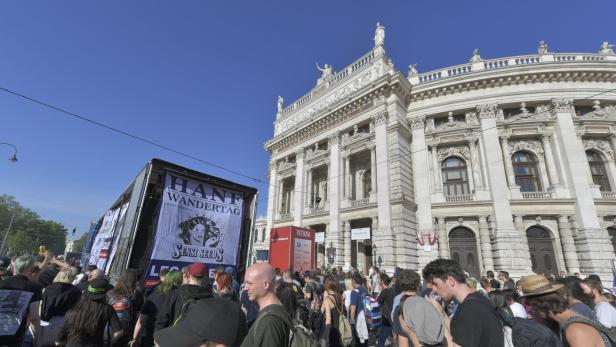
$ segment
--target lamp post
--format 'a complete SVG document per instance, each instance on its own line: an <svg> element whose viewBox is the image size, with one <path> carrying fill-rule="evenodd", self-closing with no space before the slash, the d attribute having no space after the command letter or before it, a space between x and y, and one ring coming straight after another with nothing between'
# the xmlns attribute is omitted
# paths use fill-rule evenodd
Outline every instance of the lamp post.
<svg viewBox="0 0 616 347"><path fill-rule="evenodd" d="M9 159L9 161L13 162L13 163L18 161L16 154L17 154L17 149L13 144L7 143L0 143L0 145L6 145L12 147L14 151L14 153Z"/></svg>

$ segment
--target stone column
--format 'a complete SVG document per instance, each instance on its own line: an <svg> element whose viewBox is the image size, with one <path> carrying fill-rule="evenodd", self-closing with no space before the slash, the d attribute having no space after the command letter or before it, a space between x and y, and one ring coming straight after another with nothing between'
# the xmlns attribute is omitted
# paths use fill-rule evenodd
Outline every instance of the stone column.
<svg viewBox="0 0 616 347"><path fill-rule="evenodd" d="M473 136L468 138L471 155L471 162L472 170L474 185L476 190L484 190L482 180L480 173L480 162L478 153L475 142L477 141L477 138Z"/></svg>
<svg viewBox="0 0 616 347"><path fill-rule="evenodd" d="M487 216L479 216L479 231L481 250L483 260L484 268L484 272L488 270L494 270L494 262L492 252L492 248L489 230L489 224L488 226Z"/></svg>
<svg viewBox="0 0 616 347"><path fill-rule="evenodd" d="M519 238L513 224L511 206L509 200L507 178L503 156L503 152L495 145L499 143L499 136L496 124L496 117L497 105L483 105L478 107L478 113L481 120L482 133L481 138L482 144L486 151L489 184L491 188L494 217L496 223L495 238L495 242L493 246L493 251L495 270L505 269L509 269L513 277L518 277L527 274L524 266L519 262L518 258L520 253Z"/></svg>
<svg viewBox="0 0 616 347"><path fill-rule="evenodd" d="M276 214L278 212L276 208L276 196L277 190L282 190L282 187L277 186L277 164L275 160L271 160L269 166L269 185L268 190L267 213L267 232L269 233L273 226L273 222Z"/></svg>
<svg viewBox="0 0 616 347"><path fill-rule="evenodd" d="M303 149L296 152L296 170L294 194L294 211L293 209L294 225L297 226L302 226L303 206L303 200L304 183L303 181L305 173L304 172L304 153Z"/></svg>
<svg viewBox="0 0 616 347"><path fill-rule="evenodd" d="M439 237L438 243L439 257L444 258L449 258L449 253L448 236L446 231L445 218L439 216L438 221L438 239Z"/></svg>
<svg viewBox="0 0 616 347"><path fill-rule="evenodd" d="M579 227L578 232L577 247L580 251L580 271L584 273L598 273L603 280L611 280L611 259L613 255L613 251L608 233L601 227L591 188L588 181L588 163L582 142L578 137L572 117L572 111L573 101L565 99L552 99L553 115L556 120L555 125L555 140L559 145L563 158L566 163L566 173L571 183L571 191L576 200L576 219Z"/></svg>
<svg viewBox="0 0 616 347"><path fill-rule="evenodd" d="M330 162L329 166L328 187L329 215L329 228L326 234L326 247L333 247L336 251L336 258L334 262L335 267L343 265L340 255L343 247L343 232L340 227L341 226L340 217L340 208L341 192L340 188L341 176L340 165L341 157L340 159L339 134L333 134L329 136Z"/></svg>
<svg viewBox="0 0 616 347"><path fill-rule="evenodd" d="M350 168L350 156L349 154L345 152L344 161L345 159L345 196L348 200L352 198L352 178Z"/></svg>
<svg viewBox="0 0 616 347"><path fill-rule="evenodd" d="M417 205L416 217L417 221L417 227L420 232L428 232L433 230L433 224L431 204L430 191L425 187L429 187L429 168L428 153L425 149L426 147L424 131L424 126L425 116L414 117L410 122L412 133L411 151L413 170L415 201Z"/></svg>
<svg viewBox="0 0 616 347"><path fill-rule="evenodd" d="M310 166L307 166L306 170L307 172L307 199L307 203L305 203L309 206L313 206L313 205L315 201L315 190L313 186L313 172Z"/></svg>
<svg viewBox="0 0 616 347"><path fill-rule="evenodd" d="M509 135L501 135L500 138L502 153L503 161L505 165L506 174L509 187L515 186L516 185L515 181L515 177L511 160L511 154L510 154L508 141Z"/></svg>
<svg viewBox="0 0 616 347"><path fill-rule="evenodd" d="M378 188L377 193L379 232L380 236L391 238L393 232L391 225L390 186L389 155L387 141L387 112L381 111L373 117L374 124L377 168L377 184ZM396 265L392 258L384 260L383 267L391 269ZM391 249L392 255L396 249Z"/></svg>
<svg viewBox="0 0 616 347"><path fill-rule="evenodd" d="M577 252L571 230L571 227L568 216L564 215L560 215L558 218L558 223L560 238L561 243L567 269L567 273L571 275L576 272L580 272L580 268L579 263Z"/></svg>
<svg viewBox="0 0 616 347"><path fill-rule="evenodd" d="M558 174L557 172L553 154L552 149L550 138L551 140L551 134L547 133L542 133L542 144L544 151L545 159L546 161L548 174L551 186L553 187L559 184L558 178Z"/></svg>
<svg viewBox="0 0 616 347"><path fill-rule="evenodd" d="M438 157L437 146L435 143L430 146L431 150L431 157L432 155L434 182L434 188L435 192L442 192L443 188L441 181L441 168L438 161Z"/></svg>
<svg viewBox="0 0 616 347"><path fill-rule="evenodd" d="M377 183L376 154L376 149L374 145L375 144L370 144L368 148L370 150L371 156L371 183L372 189L370 193L370 196L376 196L377 187Z"/></svg>
<svg viewBox="0 0 616 347"><path fill-rule="evenodd" d="M522 215L514 215L514 223L519 236L519 241L522 247L523 254L518 255L518 257L523 258L525 265L527 269L527 274L532 273L532 264L530 258L530 252L529 245L526 233L526 229Z"/></svg>
<svg viewBox="0 0 616 347"><path fill-rule="evenodd" d="M351 267L351 262L352 256L351 258L352 253L351 248L351 228L350 221L345 221L344 224L344 270L346 271L350 269Z"/></svg>

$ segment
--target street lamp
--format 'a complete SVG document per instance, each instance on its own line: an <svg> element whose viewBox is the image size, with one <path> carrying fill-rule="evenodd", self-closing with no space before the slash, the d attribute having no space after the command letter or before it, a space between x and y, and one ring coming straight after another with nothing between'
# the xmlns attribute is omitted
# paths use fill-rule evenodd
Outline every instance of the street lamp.
<svg viewBox="0 0 616 347"><path fill-rule="evenodd" d="M13 144L7 143L0 143L0 145L6 145L12 147L14 151L14 153L9 159L9 161L13 162L13 163L18 161L16 154L17 154L17 149Z"/></svg>

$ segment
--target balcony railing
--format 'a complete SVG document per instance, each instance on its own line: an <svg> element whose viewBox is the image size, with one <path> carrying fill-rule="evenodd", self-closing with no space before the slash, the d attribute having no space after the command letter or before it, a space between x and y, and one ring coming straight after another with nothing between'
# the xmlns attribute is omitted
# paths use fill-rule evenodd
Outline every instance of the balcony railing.
<svg viewBox="0 0 616 347"><path fill-rule="evenodd" d="M552 193L550 192L522 192L522 197L525 199L551 199L552 197Z"/></svg>
<svg viewBox="0 0 616 347"><path fill-rule="evenodd" d="M350 203L350 207L360 207L365 206L369 204L369 198L363 198L365 199L351 200Z"/></svg>
<svg viewBox="0 0 616 347"><path fill-rule="evenodd" d="M602 198L605 199L616 199L616 192L612 191L601 191Z"/></svg>
<svg viewBox="0 0 616 347"><path fill-rule="evenodd" d="M321 202L319 205L315 206L306 206L307 208L308 214L315 214L325 212L329 210L329 205L328 201L323 201L325 202Z"/></svg>
<svg viewBox="0 0 616 347"><path fill-rule="evenodd" d="M464 194L460 195L449 195L445 196L446 203L447 202L458 202L473 201L474 199L474 195L472 194Z"/></svg>
<svg viewBox="0 0 616 347"><path fill-rule="evenodd" d="M281 213L279 216L279 220L293 219L292 218L292 214L290 213Z"/></svg>

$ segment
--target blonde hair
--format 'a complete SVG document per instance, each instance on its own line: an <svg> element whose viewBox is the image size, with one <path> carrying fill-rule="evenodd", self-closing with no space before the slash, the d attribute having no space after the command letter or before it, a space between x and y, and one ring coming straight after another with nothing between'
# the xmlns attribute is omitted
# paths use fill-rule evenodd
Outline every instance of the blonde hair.
<svg viewBox="0 0 616 347"><path fill-rule="evenodd" d="M351 278L346 278L344 281L345 285L345 289L348 290L353 290L353 283Z"/></svg>
<svg viewBox="0 0 616 347"><path fill-rule="evenodd" d="M54 283L57 282L61 283L72 284L78 272L76 268L72 267L68 268L66 268L61 270L55 277L53 281Z"/></svg>

